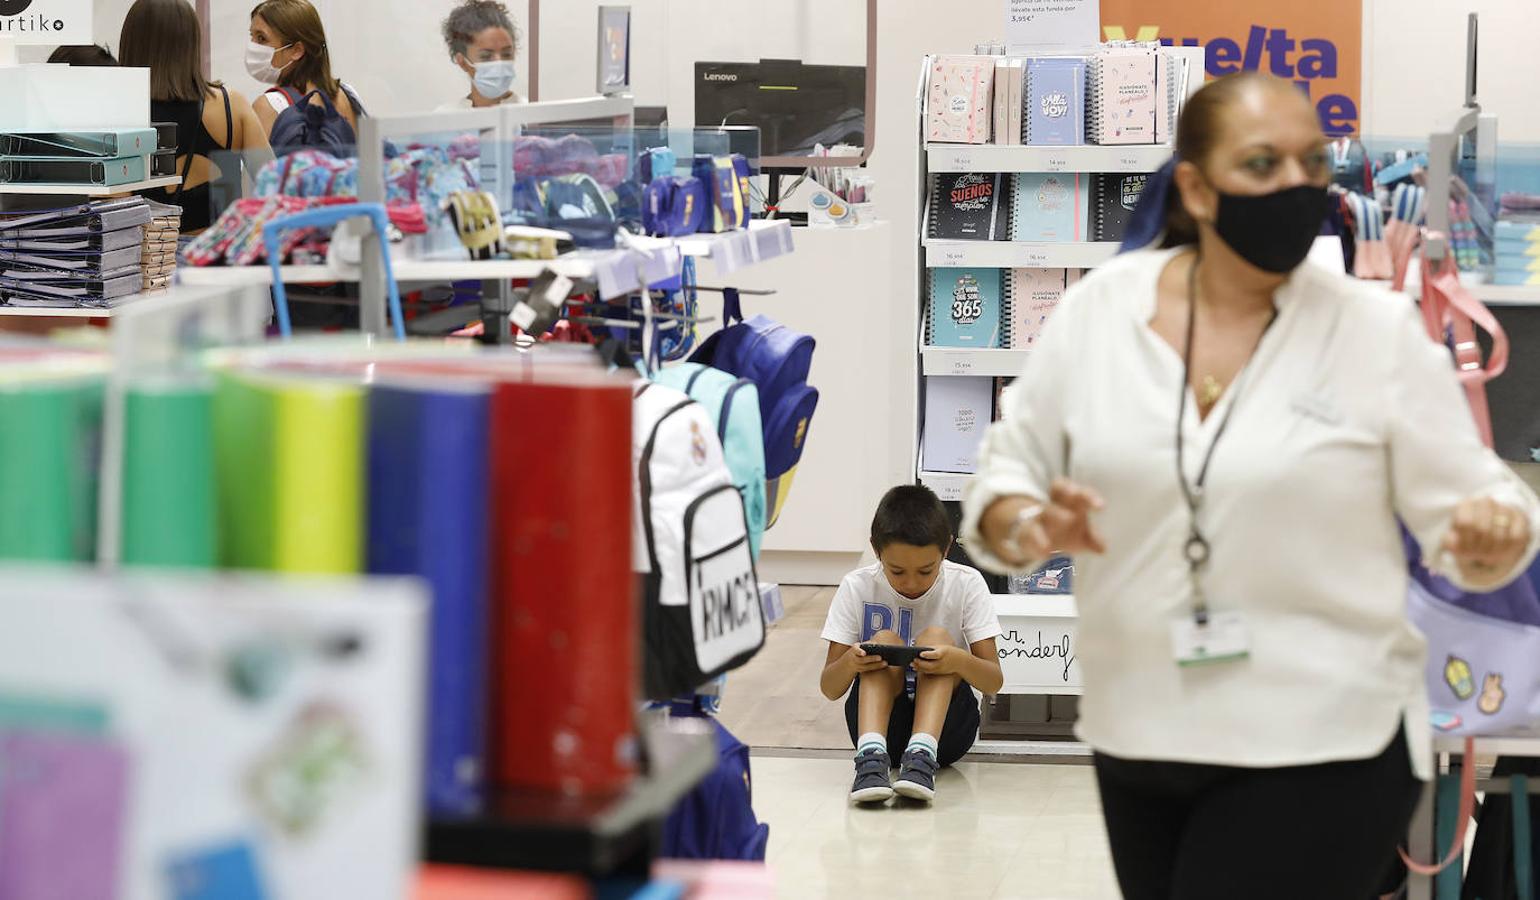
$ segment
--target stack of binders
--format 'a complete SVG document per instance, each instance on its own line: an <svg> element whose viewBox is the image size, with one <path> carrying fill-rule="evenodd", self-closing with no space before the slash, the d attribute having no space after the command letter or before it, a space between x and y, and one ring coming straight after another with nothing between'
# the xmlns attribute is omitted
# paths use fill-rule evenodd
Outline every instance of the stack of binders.
<svg viewBox="0 0 1540 900"><path fill-rule="evenodd" d="M153 216L148 202L136 197L0 217L0 296L7 305L58 308L109 308L143 290L142 260L146 228Z"/></svg>
<svg viewBox="0 0 1540 900"><path fill-rule="evenodd" d="M0 183L12 185L111 187L142 182L151 177L153 171L165 165L159 131L152 126L141 129L69 132L7 132L0 135Z"/></svg>

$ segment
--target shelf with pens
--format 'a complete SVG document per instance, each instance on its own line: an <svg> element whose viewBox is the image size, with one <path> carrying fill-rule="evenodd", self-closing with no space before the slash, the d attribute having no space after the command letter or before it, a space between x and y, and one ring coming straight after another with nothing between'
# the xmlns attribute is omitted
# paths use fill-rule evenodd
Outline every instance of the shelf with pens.
<svg viewBox="0 0 1540 900"><path fill-rule="evenodd" d="M303 576L366 574L418 576L432 589L422 800L432 860L604 873L633 859L668 808L715 763L715 741L676 723L637 720L639 615L631 563L631 387L626 379L606 373L593 351L549 346L533 352L438 345L364 345L338 340L222 350L143 375L118 369L104 353L28 343L0 348L0 446L13 464L0 471L0 561L118 563L125 567L252 570Z"/></svg>

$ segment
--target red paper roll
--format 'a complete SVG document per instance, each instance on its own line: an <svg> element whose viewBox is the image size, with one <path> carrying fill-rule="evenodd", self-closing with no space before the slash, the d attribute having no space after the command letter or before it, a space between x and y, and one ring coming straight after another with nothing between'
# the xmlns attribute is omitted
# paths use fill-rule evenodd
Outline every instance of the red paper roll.
<svg viewBox="0 0 1540 900"><path fill-rule="evenodd" d="M609 793L625 787L634 772L639 633L634 577L631 570L632 510L631 391L623 382L595 379L585 384L503 383L496 387L491 402L493 625L493 724L492 781L496 786L587 795Z"/></svg>

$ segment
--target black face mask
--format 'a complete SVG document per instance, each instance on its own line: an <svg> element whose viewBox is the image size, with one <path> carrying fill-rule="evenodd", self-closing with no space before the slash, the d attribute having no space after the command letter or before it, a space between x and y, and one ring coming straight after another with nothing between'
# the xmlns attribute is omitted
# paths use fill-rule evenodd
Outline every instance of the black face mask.
<svg viewBox="0 0 1540 900"><path fill-rule="evenodd" d="M1225 244L1253 266L1273 274L1285 274L1293 271L1307 258L1330 207L1326 188L1304 185L1269 194L1256 196L1237 195L1220 192L1216 231Z"/></svg>

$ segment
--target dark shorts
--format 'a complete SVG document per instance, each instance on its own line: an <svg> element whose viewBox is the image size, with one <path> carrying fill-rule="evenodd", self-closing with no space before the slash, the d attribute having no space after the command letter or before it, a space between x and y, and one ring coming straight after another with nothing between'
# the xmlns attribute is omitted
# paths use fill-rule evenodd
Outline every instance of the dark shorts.
<svg viewBox="0 0 1540 900"><path fill-rule="evenodd" d="M960 679L952 695L942 730L938 737L938 762L943 766L950 766L959 760L976 742L980 725L980 709L978 700L969 684ZM890 755L895 762L900 758L913 733L915 716L915 699L902 690L897 697L889 720L886 737ZM847 725L853 748L859 737L859 708L860 680L858 675L847 696L845 707Z"/></svg>

